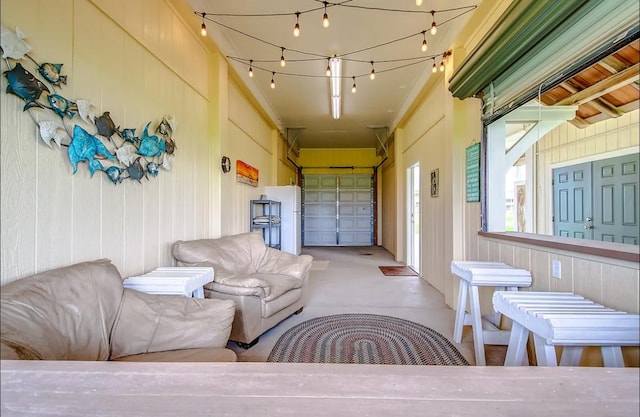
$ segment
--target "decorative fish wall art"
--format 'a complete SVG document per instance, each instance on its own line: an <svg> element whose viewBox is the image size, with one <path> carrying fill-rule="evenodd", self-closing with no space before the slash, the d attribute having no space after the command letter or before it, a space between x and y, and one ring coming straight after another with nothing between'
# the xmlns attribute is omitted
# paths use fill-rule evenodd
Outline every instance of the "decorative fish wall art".
<svg viewBox="0 0 640 417"><path fill-rule="evenodd" d="M109 111L104 111L99 117L94 114L95 106L89 100L83 99L72 100L60 94L57 90L68 84L68 76L61 74L63 63L37 63L28 53L33 49L23 40L27 37L17 27L15 33L0 24L0 46L2 50L2 57L7 68L3 73L7 81L6 93L16 96L24 102L23 111L29 112L32 119L38 126L41 139L50 148L52 139L59 149L66 148L74 175L81 163L86 163L92 178L97 171L103 172L108 180L117 185L127 179L139 182L144 178L157 177L161 168L169 171L176 146L173 136L176 130L176 121L173 116L165 115L154 130L150 131L151 121L145 124L140 136L136 136L137 128L129 127L121 129L112 119ZM27 66L33 65L34 71L30 71L24 67L23 62ZM40 74L44 80L39 79L34 73Z"/></svg>

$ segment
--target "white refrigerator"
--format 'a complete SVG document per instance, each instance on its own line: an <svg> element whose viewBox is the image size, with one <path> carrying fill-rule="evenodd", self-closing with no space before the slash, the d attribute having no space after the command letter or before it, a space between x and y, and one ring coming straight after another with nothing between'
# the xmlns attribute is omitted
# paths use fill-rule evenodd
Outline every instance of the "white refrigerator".
<svg viewBox="0 0 640 417"><path fill-rule="evenodd" d="M265 193L268 199L281 202L281 250L297 255L301 254L302 239L301 230L301 188L296 185L289 185L287 186L269 186L265 187Z"/></svg>

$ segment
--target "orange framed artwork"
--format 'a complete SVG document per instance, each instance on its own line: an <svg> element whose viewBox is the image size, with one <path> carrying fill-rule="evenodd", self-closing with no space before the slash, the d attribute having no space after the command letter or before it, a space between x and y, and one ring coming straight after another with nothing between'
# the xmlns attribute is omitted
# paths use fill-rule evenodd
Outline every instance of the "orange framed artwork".
<svg viewBox="0 0 640 417"><path fill-rule="evenodd" d="M248 164L240 160L237 160L236 165L236 180L239 182L251 185L257 188L259 179L259 171L255 168Z"/></svg>

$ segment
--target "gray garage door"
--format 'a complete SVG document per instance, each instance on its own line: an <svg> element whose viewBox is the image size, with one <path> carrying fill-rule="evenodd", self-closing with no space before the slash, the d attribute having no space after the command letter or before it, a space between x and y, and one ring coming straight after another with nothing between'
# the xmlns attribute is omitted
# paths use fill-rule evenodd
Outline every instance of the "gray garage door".
<svg viewBox="0 0 640 417"><path fill-rule="evenodd" d="M303 180L303 245L308 246L373 246L373 206L372 175L353 175L304 175Z"/></svg>

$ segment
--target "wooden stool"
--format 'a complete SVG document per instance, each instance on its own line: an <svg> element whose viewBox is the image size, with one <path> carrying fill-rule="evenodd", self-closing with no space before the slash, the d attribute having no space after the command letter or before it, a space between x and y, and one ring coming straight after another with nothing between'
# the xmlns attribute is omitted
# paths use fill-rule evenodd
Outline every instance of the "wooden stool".
<svg viewBox="0 0 640 417"><path fill-rule="evenodd" d="M519 287L529 287L531 283L531 276L529 271L522 269L516 269L504 263L475 261L451 261L451 272L461 278L457 304L453 338L456 343L461 343L463 325L471 325L473 330L474 346L476 365L482 366L486 365L484 344L497 345L507 345L509 341L509 331L500 329L500 313L495 314L487 318L486 329L483 328L478 289L479 286L491 286L501 288L505 288L510 291L517 291ZM469 295L470 305L470 313L466 313L467 294Z"/></svg>
<svg viewBox="0 0 640 417"><path fill-rule="evenodd" d="M511 293L497 290L493 296L493 304L495 309L513 320L513 325L504 366L516 366L522 362L521 358L526 347L529 331L533 333L538 366L558 366L555 349L556 344L564 347L560 362L560 366L578 366L584 346L600 346L605 367L624 367L621 346L640 346L640 316L614 310L572 293L531 292Z"/></svg>

